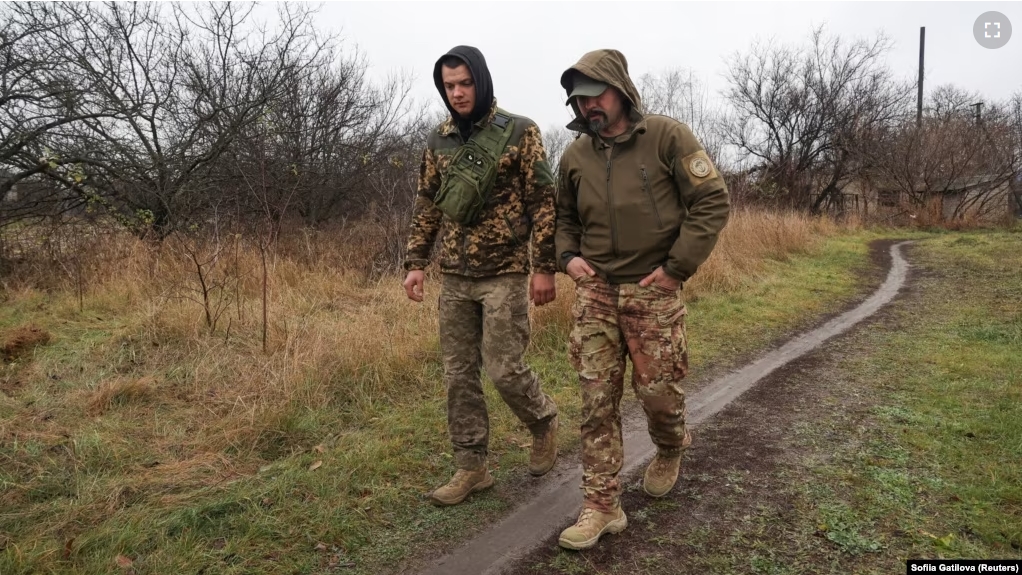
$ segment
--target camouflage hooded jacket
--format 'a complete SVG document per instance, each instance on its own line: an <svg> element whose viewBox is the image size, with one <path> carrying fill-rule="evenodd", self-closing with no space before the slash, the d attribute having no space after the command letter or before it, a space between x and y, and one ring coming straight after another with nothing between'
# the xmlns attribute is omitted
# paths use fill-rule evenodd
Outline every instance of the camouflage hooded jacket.
<svg viewBox="0 0 1022 575"><path fill-rule="evenodd" d="M512 115L514 123L511 138L500 159L496 182L477 223L471 226L460 225L446 217L433 203L445 172L456 149L464 143L455 122L450 118L430 134L423 154L404 266L406 270L421 270L427 266L434 243L439 243L438 263L442 272L474 277L484 277L507 273L555 273L557 268L554 251L555 187L538 126L528 118ZM484 125L492 120L496 112L495 99L490 114L476 125Z"/></svg>

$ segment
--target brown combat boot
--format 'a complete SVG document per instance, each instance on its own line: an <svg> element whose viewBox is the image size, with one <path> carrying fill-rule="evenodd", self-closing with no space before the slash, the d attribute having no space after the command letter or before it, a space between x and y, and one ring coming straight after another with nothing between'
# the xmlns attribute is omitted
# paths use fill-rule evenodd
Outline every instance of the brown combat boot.
<svg viewBox="0 0 1022 575"><path fill-rule="evenodd" d="M470 493L483 490L492 486L494 481L487 468L483 467L482 469L474 470L458 469L450 481L445 485L435 490L430 496L433 503L437 505L455 505L463 501Z"/></svg>
<svg viewBox="0 0 1022 575"><path fill-rule="evenodd" d="M643 482L643 490L652 497L661 497L665 495L672 489L678 478L682 456L681 451L674 454L664 454L659 451L647 468Z"/></svg>
<svg viewBox="0 0 1022 575"><path fill-rule="evenodd" d="M546 474L553 466L556 460L558 454L556 436L558 428L558 417L554 416L551 420L546 430L540 434L533 436L530 458L529 469L530 473L535 476L540 476Z"/></svg>
<svg viewBox="0 0 1022 575"><path fill-rule="evenodd" d="M559 546L569 549L578 550L590 548L596 545L600 537L605 533L619 533L627 527L627 517L619 505L613 512L605 513L588 507L584 507L576 523L562 532L559 537Z"/></svg>

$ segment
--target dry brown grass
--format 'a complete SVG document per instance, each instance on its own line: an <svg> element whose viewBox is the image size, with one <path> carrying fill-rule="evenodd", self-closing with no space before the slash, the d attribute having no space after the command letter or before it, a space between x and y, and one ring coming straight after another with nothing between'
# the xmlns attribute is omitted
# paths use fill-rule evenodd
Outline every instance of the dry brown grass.
<svg viewBox="0 0 1022 575"><path fill-rule="evenodd" d="M49 332L37 325L26 325L17 328L0 337L0 360L5 361L12 361L29 353L35 347L49 343L51 336Z"/></svg>
<svg viewBox="0 0 1022 575"><path fill-rule="evenodd" d="M91 396L88 400L86 412L91 416L101 415L111 408L122 405L143 403L154 398L158 391L154 377L145 377L141 378L118 378L102 383L95 391L91 392Z"/></svg>
<svg viewBox="0 0 1022 575"><path fill-rule="evenodd" d="M85 312L80 312L70 276L60 276L59 267L23 264L24 275L9 280L8 297L29 300L40 288L49 291L50 318L118 318L111 337L82 350L70 343L65 371L51 374L57 378L76 378L76 364L102 360L112 373L100 381L85 381L79 400L69 404L53 423L69 432L80 418L98 417L115 409L130 408L146 414L155 405L163 406L168 430L155 435L141 416L126 422L126 432L151 441L164 463L147 474L167 474L177 464L228 451L239 454L236 464L247 467L314 446L320 438L306 430L308 413L335 413L338 429L363 427L381 408L413 404L426 395L434 396L443 388L425 361L438 358L436 301L439 283L434 271L426 281L426 302L417 305L405 298L398 273L378 275L351 268L358 259L372 257L388 239L373 235L374 226L351 226L332 235L297 230L284 236L269 261L268 351L261 350L261 257L254 239L232 236L219 242L173 239L160 246L108 231L94 249L83 255ZM684 289L689 300L706 293L733 291L755 280L767 259L781 259L811 249L822 237L839 232L836 222L801 215L736 210L710 259ZM558 275L559 298L552 304L535 310L536 339L560 343L569 326L573 291L570 279ZM216 330L207 326L192 253L210 262L204 280L218 286L210 298L221 308Z"/></svg>
<svg viewBox="0 0 1022 575"><path fill-rule="evenodd" d="M1 325L35 324L54 334L50 345L37 349L32 361L0 364L0 444L10 488L0 494L1 505L22 510L16 530L33 529L33 540L62 542L99 525L119 525L110 542L138 530L116 518L145 516L162 525L168 514L184 517L234 484L254 501L331 496L350 543L368 527L352 518L366 514L365 493L370 493L381 507L407 509L448 464L436 446L446 444L437 334L437 270L427 273L426 301L418 305L404 297L400 272L382 272L393 255L394 236L379 224L361 223L330 231L287 230L268 256L267 349L262 344L262 261L257 238L229 234L203 239L173 237L159 245L109 230L82 230L69 236L96 239L89 250L77 251L60 242L31 243L29 235L9 253L2 289ZM743 290L777 268L768 263L808 251L849 225L805 216L736 209L710 260L685 287L686 298ZM573 379L562 359L574 292L571 280L559 273L557 301L533 311L533 357L566 413L578 413ZM523 432L508 410L493 409L494 454L525 456L516 440ZM312 477L277 474L277 469L308 468L308 459L327 461ZM72 493L76 504L55 515L53 504ZM296 524L326 520L295 517ZM215 319L215 328L207 323L207 307ZM274 513L287 515L291 509L282 505ZM203 292L195 262L202 266Z"/></svg>
<svg viewBox="0 0 1022 575"><path fill-rule="evenodd" d="M768 260L784 261L792 255L808 253L822 238L836 234L840 230L858 229L858 222L844 222L840 224L829 217L812 217L803 213L740 209L732 212L730 219L710 257L691 280L686 282L684 290L687 298L693 300L706 293L722 293L732 292L755 280L764 269L764 263Z"/></svg>
<svg viewBox="0 0 1022 575"><path fill-rule="evenodd" d="M435 356L437 278L433 274L426 282L426 303L416 304L404 297L400 275L367 276L356 263L376 257L386 239L376 227L355 225L331 236L319 232L295 231L283 240L270 260L268 314L270 352L261 351L262 305L262 276L260 252L252 239L233 237L219 243L173 239L159 246L124 235L93 234L84 255L86 302L94 312L126 316L116 345L135 357L131 375L141 378L190 357L187 372L180 375L214 412L240 421L252 421L282 405L298 401L319 406L334 400L360 402L393 392L393 383L414 380L424 357ZM708 261L685 287L687 297L694 298L703 293L735 290L754 280L765 259L783 259L793 253L802 253L822 237L838 232L837 223L797 213L736 210ZM569 323L571 282L559 276L559 299L535 312L538 328L565 329ZM205 281L216 285L210 294L221 316L213 334L205 323L197 274L189 253L198 253L200 260L214 261L205 272ZM37 266L17 278L20 286L61 284L66 290L72 281L53 268ZM65 313L74 313L75 302L54 292L53 304Z"/></svg>

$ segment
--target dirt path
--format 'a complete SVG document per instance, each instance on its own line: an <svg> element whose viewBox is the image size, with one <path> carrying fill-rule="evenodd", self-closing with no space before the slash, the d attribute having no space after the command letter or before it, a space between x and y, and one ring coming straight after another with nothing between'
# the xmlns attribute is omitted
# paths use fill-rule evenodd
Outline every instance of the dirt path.
<svg viewBox="0 0 1022 575"><path fill-rule="evenodd" d="M552 539L562 529L574 520L581 505L580 492L581 472L577 459L562 458L557 467L547 476L534 498L522 505L510 515L439 559L424 571L422 575L457 574L494 574L510 571L516 562ZM901 254L901 243L889 246L890 264L887 278L877 291L859 305L831 319L820 327L793 339L742 368L718 378L689 396L689 422L695 426L707 421L763 379L875 313L896 296L906 280L908 265ZM626 417L624 423L626 456L621 475L625 481L640 472L656 451L649 439L644 420L639 412Z"/></svg>

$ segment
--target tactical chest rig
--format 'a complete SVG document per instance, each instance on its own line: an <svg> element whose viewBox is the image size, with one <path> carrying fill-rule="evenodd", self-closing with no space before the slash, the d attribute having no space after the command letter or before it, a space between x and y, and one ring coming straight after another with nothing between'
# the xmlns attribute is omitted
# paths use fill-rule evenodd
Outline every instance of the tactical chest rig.
<svg viewBox="0 0 1022 575"><path fill-rule="evenodd" d="M452 220L463 225L474 225L488 200L496 179L500 159L513 131L514 123L511 115L497 107L493 120L470 136L467 142L456 150L447 169L441 176L441 186L434 199L434 204Z"/></svg>

